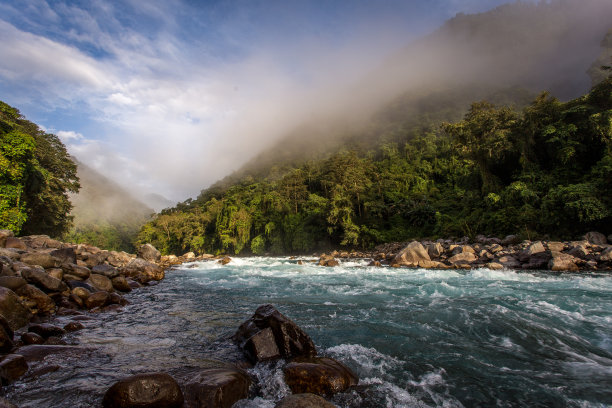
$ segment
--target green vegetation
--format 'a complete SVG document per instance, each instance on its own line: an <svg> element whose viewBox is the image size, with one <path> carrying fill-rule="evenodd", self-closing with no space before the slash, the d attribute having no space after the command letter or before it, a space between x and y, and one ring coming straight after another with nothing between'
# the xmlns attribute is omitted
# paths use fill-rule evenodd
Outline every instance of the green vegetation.
<svg viewBox="0 0 612 408"><path fill-rule="evenodd" d="M56 237L60 236L69 228L71 221L69 214L71 207L68 192L78 192L79 182L76 172L76 166L57 136L45 132L33 123L26 120L18 110L0 101L0 228L9 229L18 234L45 234Z"/></svg>
<svg viewBox="0 0 612 408"><path fill-rule="evenodd" d="M261 253L303 252L332 246L369 247L379 243L414 238L484 234L502 235L521 232L530 236L573 237L592 229L612 231L612 79L608 78L583 97L563 103L544 92L522 110L482 102L474 103L461 121L460 106L438 100L433 109L414 112L414 103L404 105L401 99L378 116L376 124L366 132L344 138L345 148L322 158L310 158L293 167L283 162L235 175L203 192L194 200L189 200L161 213L143 227L139 235L140 242L151 242L164 253L202 252ZM449 117L454 123L439 123ZM413 113L405 118L408 105Z"/></svg>

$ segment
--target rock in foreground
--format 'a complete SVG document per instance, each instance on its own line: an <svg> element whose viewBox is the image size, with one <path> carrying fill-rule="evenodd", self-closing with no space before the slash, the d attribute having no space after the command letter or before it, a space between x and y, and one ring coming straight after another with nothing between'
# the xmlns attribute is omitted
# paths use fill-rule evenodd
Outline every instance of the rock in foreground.
<svg viewBox="0 0 612 408"><path fill-rule="evenodd" d="M237 401L248 397L248 393L251 382L250 378L244 371L234 368L205 369L193 376L190 382L185 385L185 407L190 408L229 408Z"/></svg>
<svg viewBox="0 0 612 408"><path fill-rule="evenodd" d="M105 394L103 400L103 408L180 408L183 406L184 398L180 388L176 381L170 375L163 373L149 373L136 375L122 380L114 384Z"/></svg>
<svg viewBox="0 0 612 408"><path fill-rule="evenodd" d="M295 359L283 368L286 383L294 393L310 393L325 396L330 396L336 393L341 392L358 383L358 377L347 367L343 364L331 358L317 357L299 358Z"/></svg>

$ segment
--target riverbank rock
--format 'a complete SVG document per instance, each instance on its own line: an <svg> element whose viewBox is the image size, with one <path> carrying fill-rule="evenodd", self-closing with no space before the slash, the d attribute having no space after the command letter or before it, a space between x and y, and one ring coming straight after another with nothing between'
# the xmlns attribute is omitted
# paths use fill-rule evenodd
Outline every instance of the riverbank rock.
<svg viewBox="0 0 612 408"><path fill-rule="evenodd" d="M290 319L275 309L273 305L263 305L258 307L253 316L242 324L232 338L236 342L240 345L247 357L252 361L256 362L258 356L251 353L247 347L247 344L257 344L258 350L268 350L265 355L274 352L274 348L271 342L273 340L280 354L284 358L292 358L300 356L316 356L316 350L312 339L295 323ZM257 334L269 328L273 336L266 334ZM252 337L258 335L255 341L248 342Z"/></svg>
<svg viewBox="0 0 612 408"><path fill-rule="evenodd" d="M68 290L68 286L63 282L59 279L55 278L51 276L43 269L32 267L21 269L21 276L28 282L47 292L62 292Z"/></svg>
<svg viewBox="0 0 612 408"><path fill-rule="evenodd" d="M28 324L32 316L25 306L24 306L16 293L9 289L0 286L0 313L6 320L13 331Z"/></svg>
<svg viewBox="0 0 612 408"><path fill-rule="evenodd" d="M420 242L416 241L412 241L394 257L391 263L392 266L401 266L418 267L419 261L432 261L427 251Z"/></svg>
<svg viewBox="0 0 612 408"><path fill-rule="evenodd" d="M339 266L339 262L335 259L333 255L323 254L322 254L319 259L318 264L320 266L332 267Z"/></svg>
<svg viewBox="0 0 612 408"><path fill-rule="evenodd" d="M46 269L50 268L54 268L60 266L61 262L59 259L53 256L46 252L29 252L21 255L20 261L26 264L34 266L39 266Z"/></svg>
<svg viewBox="0 0 612 408"><path fill-rule="evenodd" d="M152 245L147 243L140 246L137 252L137 256L149 262L159 262L161 259L161 253Z"/></svg>
<svg viewBox="0 0 612 408"><path fill-rule="evenodd" d="M92 309L98 307L102 307L110 303L110 296L108 292L104 291L99 291L89 295L85 300L84 298L84 303L88 309Z"/></svg>
<svg viewBox="0 0 612 408"><path fill-rule="evenodd" d="M86 282L87 283L100 291L104 291L109 292L113 290L113 285L110 279L103 275L92 273Z"/></svg>
<svg viewBox="0 0 612 408"><path fill-rule="evenodd" d="M4 327L0 327L0 353L8 353L12 350L14 346L13 339L13 334L12 330L7 331Z"/></svg>
<svg viewBox="0 0 612 408"><path fill-rule="evenodd" d="M5 247L6 245L7 238L12 237L14 237L14 235L13 231L5 229L1 229L3 230L0 230L0 247Z"/></svg>
<svg viewBox="0 0 612 408"><path fill-rule="evenodd" d="M28 283L22 278L17 276L0 276L0 286L3 287L7 288L13 291L14 291Z"/></svg>
<svg viewBox="0 0 612 408"><path fill-rule="evenodd" d="M236 402L241 399L247 398L251 380L249 376L242 370L235 368L221 368L217 369L210 369L204 370L194 375L188 383L184 385L185 408L229 408Z"/></svg>
<svg viewBox="0 0 612 408"><path fill-rule="evenodd" d="M549 269L553 271L569 271L574 272L580 270L576 264L575 259L572 255L558 252L552 252L551 255L552 257L548 265Z"/></svg>
<svg viewBox="0 0 612 408"><path fill-rule="evenodd" d="M36 311L37 314L47 315L52 313L56 310L56 305L52 298L36 287L30 284L28 284L18 289L16 293L20 296L26 299L26 304L28 304L27 300L31 306L32 311Z"/></svg>
<svg viewBox="0 0 612 408"><path fill-rule="evenodd" d="M584 239L590 243L590 244L599 245L606 245L608 244L607 239L605 235L599 232L592 231L585 234Z"/></svg>
<svg viewBox="0 0 612 408"><path fill-rule="evenodd" d="M164 270L159 266L153 263L147 261L141 258L133 259L126 265L120 269L120 273L127 277L131 278L142 284L148 283L153 280L157 281L162 280L165 276Z"/></svg>
<svg viewBox="0 0 612 408"><path fill-rule="evenodd" d="M48 338L52 336L60 336L66 333L66 332L63 328L46 323L40 324L33 324L28 327L28 331L34 333L38 334L44 338Z"/></svg>
<svg viewBox="0 0 612 408"><path fill-rule="evenodd" d="M183 394L178 384L170 375L163 373L149 373L131 376L116 383L108 389L104 396L102 405L105 408L182 408L184 400Z"/></svg>
<svg viewBox="0 0 612 408"><path fill-rule="evenodd" d="M341 392L358 383L358 377L347 367L343 364L331 358L319 357L312 357L310 358L297 358L293 360L283 368L286 383L290 388L294 394L309 393L325 396L329 396Z"/></svg>
<svg viewBox="0 0 612 408"><path fill-rule="evenodd" d="M309 393L304 393L302 394L293 394L285 397L275 405L275 408L335 408L336 406L318 395Z"/></svg>
<svg viewBox="0 0 612 408"><path fill-rule="evenodd" d="M218 261L219 264L224 265L228 264L232 261L230 257L228 256L226 256L222 258Z"/></svg>

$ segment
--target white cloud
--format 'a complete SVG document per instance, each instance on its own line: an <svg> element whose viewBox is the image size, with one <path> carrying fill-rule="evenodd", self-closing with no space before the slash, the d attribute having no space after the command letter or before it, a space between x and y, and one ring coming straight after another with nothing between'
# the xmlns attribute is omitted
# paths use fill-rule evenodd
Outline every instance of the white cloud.
<svg viewBox="0 0 612 408"><path fill-rule="evenodd" d="M75 141L83 140L84 136L81 134L77 132L73 131L57 131L56 134L60 139L64 143L66 144L71 143Z"/></svg>

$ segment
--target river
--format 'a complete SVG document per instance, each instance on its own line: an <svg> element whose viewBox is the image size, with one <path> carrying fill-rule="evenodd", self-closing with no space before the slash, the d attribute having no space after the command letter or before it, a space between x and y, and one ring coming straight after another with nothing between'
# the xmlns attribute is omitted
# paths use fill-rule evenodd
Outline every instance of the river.
<svg viewBox="0 0 612 408"><path fill-rule="evenodd" d="M212 261L187 264L169 272L160 284L139 289L126 297L132 302L122 312L97 315L96 319L83 322L87 329L67 336L67 341L96 349L85 356L51 356L44 364L55 364L61 368L38 378L26 378L5 389L8 398L22 407L97 407L106 389L120 377L145 371L172 371L180 367L205 366L209 359L225 359L230 352L224 341L260 304L271 303L311 335L321 354L334 357L352 368L361 377L358 387L335 397L333 402L340 407L392 407L553 406L600 407L612 405L612 275L478 270L434 270L367 267L365 261L343 262L340 267L324 268L306 261L303 266L288 258L237 258L225 266ZM283 383L279 366L266 365L249 370L264 384L255 400L238 402L238 407L274 407L274 402L289 392Z"/></svg>

